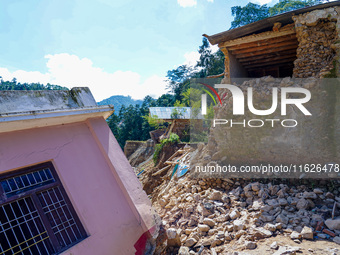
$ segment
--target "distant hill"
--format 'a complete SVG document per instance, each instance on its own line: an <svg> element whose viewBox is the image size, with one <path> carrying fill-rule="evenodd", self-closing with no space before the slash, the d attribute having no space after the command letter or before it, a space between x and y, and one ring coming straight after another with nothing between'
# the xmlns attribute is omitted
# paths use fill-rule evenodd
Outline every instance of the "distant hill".
<svg viewBox="0 0 340 255"><path fill-rule="evenodd" d="M140 105L142 104L143 100L137 100L133 99L129 96L125 96L117 95L116 96L112 96L97 103L99 105L108 105L110 104L114 106L115 112L117 114L122 106L129 106L130 104L135 105L139 104Z"/></svg>

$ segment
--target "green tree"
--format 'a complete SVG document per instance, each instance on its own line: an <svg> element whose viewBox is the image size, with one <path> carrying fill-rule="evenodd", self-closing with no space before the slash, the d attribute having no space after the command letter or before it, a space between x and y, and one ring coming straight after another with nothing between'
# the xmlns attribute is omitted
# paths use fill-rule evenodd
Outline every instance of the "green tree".
<svg viewBox="0 0 340 255"><path fill-rule="evenodd" d="M45 85L38 83L19 83L16 78L14 78L10 81L5 81L2 79L0 81L0 90L68 90L68 88L57 85L52 85L48 83ZM1 79L2 77L0 75L0 77Z"/></svg>
<svg viewBox="0 0 340 255"><path fill-rule="evenodd" d="M279 2L272 7L269 8L269 15L272 16L282 13L310 6L322 3L322 1L320 0L280 0Z"/></svg>
<svg viewBox="0 0 340 255"><path fill-rule="evenodd" d="M186 65L182 65L173 70L169 70L167 73L168 89L175 95L171 103L177 106L188 106L187 98L185 94L190 87L190 78L204 78L211 75L215 75L220 74L224 72L224 54L219 50L213 54L210 45L207 39L203 37L202 44L198 50L200 58L195 66L191 67Z"/></svg>
<svg viewBox="0 0 340 255"><path fill-rule="evenodd" d="M131 104L127 106L123 105L120 109L118 113L109 117L107 121L109 126L111 129L121 147L123 149L127 140L133 140L144 141L150 139L150 135L149 132L158 128L162 127L163 123L162 122L158 122L151 116L149 116L149 107L163 106L165 104L169 104L169 100L173 100L173 95L163 95L157 99L157 100L149 96L145 97L141 105L133 105ZM158 103L163 104L163 105L158 105Z"/></svg>
<svg viewBox="0 0 340 255"><path fill-rule="evenodd" d="M231 29L232 29L243 26L250 23L269 17L269 9L267 5L260 5L252 3L248 3L247 5L243 7L239 6L235 6L231 8L232 16L234 16L234 19L231 24Z"/></svg>
<svg viewBox="0 0 340 255"><path fill-rule="evenodd" d="M175 101L181 101L182 99L182 93L188 89L190 83L189 80L193 75L195 70L191 67L186 65L181 65L175 69L171 70L168 71L166 77L167 77L168 85L168 90L169 88L172 93L174 93L174 97Z"/></svg>
<svg viewBox="0 0 340 255"><path fill-rule="evenodd" d="M297 9L314 5L319 4L323 2L322 0L279 0L279 2L273 6L269 8L266 4L264 5L260 5L252 3L248 3L247 5L243 7L239 6L235 6L231 8L232 14L235 17L231 24L230 30L262 19L282 13L290 11Z"/></svg>
<svg viewBox="0 0 340 255"><path fill-rule="evenodd" d="M202 45L199 47L198 51L200 54L200 58L198 62L197 63L196 68L200 70L196 76L200 78L204 78L211 75L215 75L220 74L224 72L224 56L223 52L220 50L213 54L209 43L207 39L207 38L204 37L202 41Z"/></svg>
<svg viewBox="0 0 340 255"><path fill-rule="evenodd" d="M156 105L159 107L170 107L174 105L175 101L175 96L170 94L164 94L156 100Z"/></svg>

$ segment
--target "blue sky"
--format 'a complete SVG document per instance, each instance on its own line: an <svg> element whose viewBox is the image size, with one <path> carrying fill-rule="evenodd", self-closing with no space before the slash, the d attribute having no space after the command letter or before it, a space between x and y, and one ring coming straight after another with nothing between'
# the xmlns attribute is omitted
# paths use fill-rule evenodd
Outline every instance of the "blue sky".
<svg viewBox="0 0 340 255"><path fill-rule="evenodd" d="M250 1L244 0L148 0L142 1L130 0L3 0L0 3L0 75L5 80L10 80L15 76L19 82L36 82L56 84L68 87L83 86L89 86L97 102L113 95L129 95L136 99L140 99L147 95L158 96L166 92L165 81L166 72L184 63L189 64L195 63L198 55L197 50L201 44L203 32L209 35L228 30L232 20L231 7L237 5L245 5ZM272 4L278 0L260 0L251 2Z"/></svg>

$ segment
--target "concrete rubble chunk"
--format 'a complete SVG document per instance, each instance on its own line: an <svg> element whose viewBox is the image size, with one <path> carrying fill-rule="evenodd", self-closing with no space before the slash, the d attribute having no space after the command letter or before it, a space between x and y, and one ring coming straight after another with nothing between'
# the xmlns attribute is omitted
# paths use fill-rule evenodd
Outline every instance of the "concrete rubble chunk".
<svg viewBox="0 0 340 255"><path fill-rule="evenodd" d="M234 231L243 230L245 227L245 225L244 221L240 220L235 220L233 221Z"/></svg>
<svg viewBox="0 0 340 255"><path fill-rule="evenodd" d="M225 204L229 204L231 201L230 197L226 195L223 195L222 198L222 202L227 203Z"/></svg>
<svg viewBox="0 0 340 255"><path fill-rule="evenodd" d="M210 227L208 225L204 224L198 224L198 229L203 232L206 232L210 230Z"/></svg>
<svg viewBox="0 0 340 255"><path fill-rule="evenodd" d="M294 231L290 234L290 238L294 240L295 239L300 239L301 238L301 234L296 231Z"/></svg>
<svg viewBox="0 0 340 255"><path fill-rule="evenodd" d="M219 239L223 239L224 237L225 236L223 231L218 231L217 235L216 233L216 238Z"/></svg>
<svg viewBox="0 0 340 255"><path fill-rule="evenodd" d="M303 197L306 199L316 199L317 197L316 193L314 192L307 192L307 191L303 193Z"/></svg>
<svg viewBox="0 0 340 255"><path fill-rule="evenodd" d="M314 193L319 195L324 193L323 192L321 189L317 188L316 187L313 191Z"/></svg>
<svg viewBox="0 0 340 255"><path fill-rule="evenodd" d="M214 200L221 201L222 199L222 192L215 190L210 194L209 198L210 200Z"/></svg>
<svg viewBox="0 0 340 255"><path fill-rule="evenodd" d="M322 239L326 239L327 237L327 235L323 233L317 233L317 236Z"/></svg>
<svg viewBox="0 0 340 255"><path fill-rule="evenodd" d="M246 249L255 249L257 246L256 242L250 241L245 241L245 244L244 245Z"/></svg>
<svg viewBox="0 0 340 255"><path fill-rule="evenodd" d="M297 252L301 250L301 248L300 247L288 246L280 246L279 249L272 255L284 255L288 254L295 255L296 253Z"/></svg>
<svg viewBox="0 0 340 255"><path fill-rule="evenodd" d="M231 241L233 239L230 233L226 232L225 235L225 240L227 241Z"/></svg>
<svg viewBox="0 0 340 255"><path fill-rule="evenodd" d="M302 238L305 239L313 240L313 230L309 227L306 226L302 229L301 234Z"/></svg>
<svg viewBox="0 0 340 255"><path fill-rule="evenodd" d="M285 216L283 214L279 214L276 218L276 222L279 223L288 224L289 219Z"/></svg>
<svg viewBox="0 0 340 255"><path fill-rule="evenodd" d="M211 203L203 203L202 212L203 216L208 216L212 214L213 214L214 210L214 205Z"/></svg>
<svg viewBox="0 0 340 255"><path fill-rule="evenodd" d="M268 199L266 202L267 204L271 206L276 207L280 204L279 203L277 199Z"/></svg>
<svg viewBox="0 0 340 255"><path fill-rule="evenodd" d="M209 218L204 218L203 221L204 224L210 226L210 227L214 227L216 224L217 223L213 220Z"/></svg>
<svg viewBox="0 0 340 255"><path fill-rule="evenodd" d="M275 225L270 223L266 223L264 227L266 229L273 232L276 230L276 226Z"/></svg>
<svg viewBox="0 0 340 255"><path fill-rule="evenodd" d="M198 242L197 241L195 238L190 238L186 240L185 245L185 246L190 247L191 247Z"/></svg>
<svg viewBox="0 0 340 255"><path fill-rule="evenodd" d="M260 221L261 220L265 222L272 222L274 220L274 216L266 214L263 213L260 217Z"/></svg>
<svg viewBox="0 0 340 255"><path fill-rule="evenodd" d="M303 198L301 199L299 199L296 205L296 208L299 210L307 209L309 204L307 200Z"/></svg>
<svg viewBox="0 0 340 255"><path fill-rule="evenodd" d="M271 237L273 233L270 231L262 227L258 227L260 228L256 228L255 231L259 234L256 236L258 236L262 238L266 238Z"/></svg>
<svg viewBox="0 0 340 255"><path fill-rule="evenodd" d="M181 246L179 250L178 255L190 255L190 251L188 247L182 246Z"/></svg>
<svg viewBox="0 0 340 255"><path fill-rule="evenodd" d="M163 199L161 199L158 201L161 206L164 207L167 203L167 201L166 200L162 198Z"/></svg>
<svg viewBox="0 0 340 255"><path fill-rule="evenodd" d="M233 220L239 217L240 215L239 211L238 210L234 210L230 212L229 217Z"/></svg>
<svg viewBox="0 0 340 255"><path fill-rule="evenodd" d="M168 239L175 239L177 235L177 230L174 228L168 228L170 229L166 229L168 230L166 231Z"/></svg>
<svg viewBox="0 0 340 255"><path fill-rule="evenodd" d="M226 228L227 233L228 232L232 232L234 227L232 226L234 225L227 225Z"/></svg>
<svg viewBox="0 0 340 255"><path fill-rule="evenodd" d="M217 239L215 238L212 242L211 247L214 247L222 244L223 241L219 239Z"/></svg>
<svg viewBox="0 0 340 255"><path fill-rule="evenodd" d="M275 240L270 246L270 248L275 250L279 248L278 244Z"/></svg>
<svg viewBox="0 0 340 255"><path fill-rule="evenodd" d="M338 236L337 236L333 238L333 241L338 244L340 244L340 237Z"/></svg>
<svg viewBox="0 0 340 255"><path fill-rule="evenodd" d="M200 244L200 245L205 246L210 246L212 243L214 239L214 237L208 237L210 238L205 238L201 239Z"/></svg>
<svg viewBox="0 0 340 255"><path fill-rule="evenodd" d="M252 190L255 191L259 191L261 187L260 184L261 183L255 182L257 183L252 183L251 186Z"/></svg>
<svg viewBox="0 0 340 255"><path fill-rule="evenodd" d="M331 230L340 230L340 218L335 218L337 219L328 219L325 221L325 225Z"/></svg>
<svg viewBox="0 0 340 255"><path fill-rule="evenodd" d="M252 205L252 208L255 210L260 210L263 206L263 204L259 201L254 201Z"/></svg>
<svg viewBox="0 0 340 255"><path fill-rule="evenodd" d="M282 206L286 206L288 203L286 199L284 198L280 198L278 201L279 205Z"/></svg>
<svg viewBox="0 0 340 255"><path fill-rule="evenodd" d="M166 232L168 239L168 246L180 246L181 244L180 237L181 229L169 228Z"/></svg>

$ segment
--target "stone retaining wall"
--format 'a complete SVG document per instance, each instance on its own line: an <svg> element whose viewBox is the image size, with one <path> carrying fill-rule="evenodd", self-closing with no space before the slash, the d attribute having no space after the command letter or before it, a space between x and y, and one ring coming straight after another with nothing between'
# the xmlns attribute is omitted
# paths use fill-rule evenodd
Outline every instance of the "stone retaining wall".
<svg viewBox="0 0 340 255"><path fill-rule="evenodd" d="M294 64L294 77L300 78L313 77L319 77L330 76L335 77L336 73L339 77L340 33L340 7L334 7L321 10L317 10L297 16L292 16L295 23L296 34L299 44L297 51L297 58Z"/></svg>

